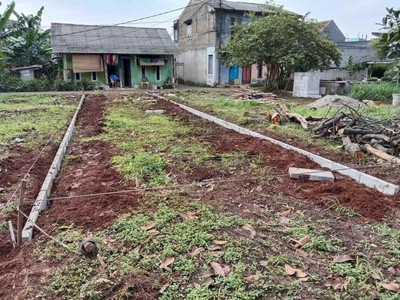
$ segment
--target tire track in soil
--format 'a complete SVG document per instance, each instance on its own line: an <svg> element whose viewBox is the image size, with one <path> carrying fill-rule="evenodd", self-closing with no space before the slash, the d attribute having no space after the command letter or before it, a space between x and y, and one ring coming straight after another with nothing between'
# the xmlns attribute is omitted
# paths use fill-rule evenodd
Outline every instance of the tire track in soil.
<svg viewBox="0 0 400 300"><path fill-rule="evenodd" d="M327 197L334 197L338 199L341 205L358 211L366 220L381 221L385 216L389 216L400 207L398 203L399 196L387 196L375 191L339 174L334 175L339 179L334 182L314 182L306 180L291 180L289 175L270 181L268 185L262 186L263 199L257 199L258 204L268 205L274 202L272 195L277 195L281 193L295 200L301 199L323 207L327 205ZM159 100L152 109L162 109L174 120L212 131L212 136L197 136L199 140L208 144L218 154L236 151L251 155L259 155L262 160L262 166L270 169L272 174L288 174L289 167L295 167L315 169L321 169L321 167L304 156L277 146L267 141L243 135L200 118L167 101ZM204 196L209 199L217 199L231 206L234 199L248 189L249 182L220 183L219 188ZM245 199L248 201L253 199Z"/></svg>

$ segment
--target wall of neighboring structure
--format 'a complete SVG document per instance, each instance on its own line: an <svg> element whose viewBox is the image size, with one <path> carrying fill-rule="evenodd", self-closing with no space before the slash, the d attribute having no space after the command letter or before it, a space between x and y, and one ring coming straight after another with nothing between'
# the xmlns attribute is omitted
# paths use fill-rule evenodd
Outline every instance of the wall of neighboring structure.
<svg viewBox="0 0 400 300"><path fill-rule="evenodd" d="M320 98L320 71L311 71L309 72L294 72L294 81L293 96L297 97L312 98Z"/></svg>
<svg viewBox="0 0 400 300"><path fill-rule="evenodd" d="M353 58L353 62L355 63L362 62L364 59L374 57L374 52L371 46L369 41L362 41L358 42L353 42L337 43L339 49L342 55L342 59L340 67L345 69L347 65L350 57L351 55Z"/></svg>
<svg viewBox="0 0 400 300"><path fill-rule="evenodd" d="M258 65L252 65L251 72L251 83L256 83L265 79L266 78L265 73L266 75L267 68L264 64L262 67L262 70L261 77L258 77L259 72Z"/></svg>
<svg viewBox="0 0 400 300"><path fill-rule="evenodd" d="M176 56L177 70L177 77L191 82L207 84L218 80L218 72L208 72L208 63L209 47L215 47L216 38L215 29L215 11L209 7L201 0L191 0L179 18L177 26L178 30L178 46L179 50ZM191 36L188 36L187 32L188 26L191 26ZM216 56L214 52L213 57L213 64L215 67L216 61ZM211 78L208 73L213 73L213 78ZM191 21L191 25L187 24Z"/></svg>
<svg viewBox="0 0 400 300"><path fill-rule="evenodd" d="M346 40L346 38L340 29L334 21L332 20L322 31L321 29L321 33L327 35L332 42L338 43L345 42Z"/></svg>
<svg viewBox="0 0 400 300"><path fill-rule="evenodd" d="M330 69L319 73L321 74L320 75L320 80L335 80L339 78L344 81L345 80L362 80L368 77L368 71L367 69L358 71L354 73L350 74L347 70L343 69Z"/></svg>

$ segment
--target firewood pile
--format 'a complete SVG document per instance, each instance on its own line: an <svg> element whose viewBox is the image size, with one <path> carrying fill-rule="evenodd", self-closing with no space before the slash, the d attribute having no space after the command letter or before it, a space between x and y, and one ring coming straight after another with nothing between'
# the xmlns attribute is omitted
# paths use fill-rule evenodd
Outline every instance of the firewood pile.
<svg viewBox="0 0 400 300"><path fill-rule="evenodd" d="M400 148L400 119L386 120L377 120L364 116L355 109L348 106L345 113L343 109L338 111L334 116L322 118L318 117L304 117L298 114L290 113L285 104L275 107L276 113L270 117L271 123L279 123L283 120L300 123L304 129L314 132L313 138L324 138L337 139L342 141L344 150L353 157L359 160L364 158L365 153L369 153L382 159L389 161L393 163L400 164Z"/></svg>
<svg viewBox="0 0 400 300"><path fill-rule="evenodd" d="M246 91L241 91L234 94L232 94L232 98L239 100L277 100L278 98L278 96L272 93L254 92L255 91L244 90Z"/></svg>

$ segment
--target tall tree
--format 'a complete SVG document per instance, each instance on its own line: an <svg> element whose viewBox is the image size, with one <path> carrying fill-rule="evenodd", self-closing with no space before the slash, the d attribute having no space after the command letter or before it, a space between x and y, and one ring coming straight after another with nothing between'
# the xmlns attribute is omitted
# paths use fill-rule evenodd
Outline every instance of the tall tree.
<svg viewBox="0 0 400 300"><path fill-rule="evenodd" d="M400 9L396 10L393 8L386 8L387 13L381 22L383 33L380 38L373 42L373 46L375 50L380 57L389 58L393 58L395 59L400 58Z"/></svg>
<svg viewBox="0 0 400 300"><path fill-rule="evenodd" d="M235 24L232 29L235 33L231 37L227 44L221 47L221 61L227 65L231 65L236 64L243 67L255 64L263 64L267 67L266 80L266 89L278 88L278 86L295 68L305 71L313 69L325 69L330 67L333 61L336 65L339 65L341 56L340 52L335 44L320 34L315 22L307 19L307 17L300 18L281 9L281 8L277 8L259 18L252 16L249 23Z"/></svg>
<svg viewBox="0 0 400 300"><path fill-rule="evenodd" d="M46 66L51 63L50 30L42 30L41 25L42 15L44 8L43 6L37 13L36 15L26 15L13 12L16 19L9 22L7 26L7 30L3 39L3 46L2 51L4 55L2 59L6 67L20 67L30 65L40 64Z"/></svg>
<svg viewBox="0 0 400 300"><path fill-rule="evenodd" d="M6 9L3 13L4 14L0 14L0 33L2 33L5 27L15 8L15 4L13 1ZM0 4L1 6L1 1Z"/></svg>

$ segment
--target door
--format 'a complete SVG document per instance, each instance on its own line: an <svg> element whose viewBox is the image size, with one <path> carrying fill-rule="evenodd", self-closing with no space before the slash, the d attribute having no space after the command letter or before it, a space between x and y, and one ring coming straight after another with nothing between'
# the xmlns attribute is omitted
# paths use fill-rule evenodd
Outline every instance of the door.
<svg viewBox="0 0 400 300"><path fill-rule="evenodd" d="M230 67L229 72L229 81L233 81L237 79L239 79L239 69L237 65L234 65Z"/></svg>
<svg viewBox="0 0 400 300"><path fill-rule="evenodd" d="M130 87L131 85L131 70L130 59L123 59L123 63L124 77L124 82L123 82L125 87Z"/></svg>
<svg viewBox="0 0 400 300"><path fill-rule="evenodd" d="M244 69L243 67L242 82L244 84L250 84L251 82L251 67L245 67Z"/></svg>

